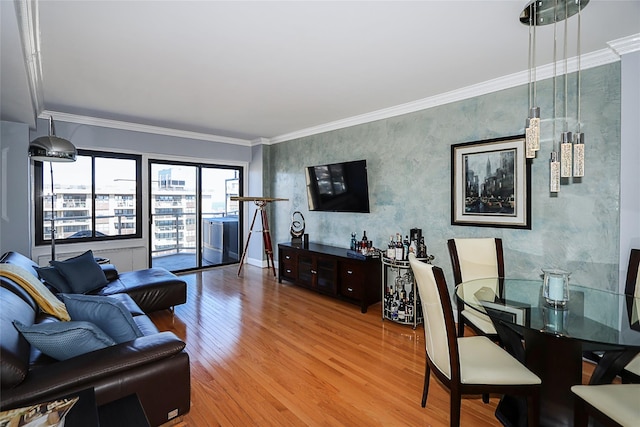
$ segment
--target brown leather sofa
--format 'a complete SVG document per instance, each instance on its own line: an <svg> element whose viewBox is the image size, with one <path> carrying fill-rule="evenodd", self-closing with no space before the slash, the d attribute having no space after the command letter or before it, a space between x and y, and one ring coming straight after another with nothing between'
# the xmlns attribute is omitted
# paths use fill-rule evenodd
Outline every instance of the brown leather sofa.
<svg viewBox="0 0 640 427"><path fill-rule="evenodd" d="M184 350L186 344L171 332L159 332L145 312L168 308L186 301L186 283L170 272L159 268L119 274L107 273L110 282L95 294L112 295L122 301L131 313L143 336L135 339L60 361L43 354L26 340L13 325L16 320L25 325L48 322L59 322L56 318L41 311L32 297L15 282L5 277L0 277L0 409L5 410L51 400L87 389L94 388L97 406L111 402L136 393L151 425L158 426L188 412L190 408L190 371L188 354ZM36 264L20 253L10 252L0 257L0 262L16 264L36 275Z"/></svg>

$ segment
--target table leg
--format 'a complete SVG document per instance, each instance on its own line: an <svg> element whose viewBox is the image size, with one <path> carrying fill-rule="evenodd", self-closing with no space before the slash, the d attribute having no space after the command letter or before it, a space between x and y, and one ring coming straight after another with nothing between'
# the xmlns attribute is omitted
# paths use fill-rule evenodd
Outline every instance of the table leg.
<svg viewBox="0 0 640 427"><path fill-rule="evenodd" d="M522 332L524 336L527 367L542 379L540 412L540 426L574 426L574 397L570 390L572 385L581 384L582 380L582 345L580 341L527 329Z"/></svg>
<svg viewBox="0 0 640 427"><path fill-rule="evenodd" d="M237 274L239 277L248 249L251 236L257 215L259 210L255 210L254 214L250 228L248 234L246 243L244 247L239 266Z"/></svg>
<svg viewBox="0 0 640 427"><path fill-rule="evenodd" d="M267 214L266 210L262 209L261 208L262 214L263 239L264 243L265 251L267 258L267 268L269 268L269 261L275 278L276 275L275 267L274 263L272 244L271 239L268 222Z"/></svg>

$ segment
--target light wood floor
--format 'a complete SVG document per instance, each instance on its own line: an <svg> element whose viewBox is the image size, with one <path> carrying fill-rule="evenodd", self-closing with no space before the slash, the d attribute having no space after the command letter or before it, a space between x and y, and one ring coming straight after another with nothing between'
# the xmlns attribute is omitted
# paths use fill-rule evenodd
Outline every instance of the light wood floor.
<svg viewBox="0 0 640 427"><path fill-rule="evenodd" d="M427 408L420 407L425 361L424 333L421 326L416 329L381 319L380 304L372 305L366 314L361 314L358 306L329 298L289 284L279 284L269 270L246 265L238 278L236 266L218 268L180 276L188 282L188 302L175 308L174 316L168 311L153 313L151 317L161 330L171 330L185 341L191 362L192 408L180 421L181 426L449 426L449 393L432 376ZM499 397L492 397L488 405L475 396L462 401L461 426L500 426L493 414Z"/></svg>

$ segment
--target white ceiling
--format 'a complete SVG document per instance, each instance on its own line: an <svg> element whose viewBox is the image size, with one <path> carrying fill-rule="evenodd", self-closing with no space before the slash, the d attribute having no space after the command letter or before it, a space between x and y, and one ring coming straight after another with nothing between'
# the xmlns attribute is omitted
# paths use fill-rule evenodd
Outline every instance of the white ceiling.
<svg viewBox="0 0 640 427"><path fill-rule="evenodd" d="M518 18L527 1L281 1L52 1L38 1L43 79L41 89L44 109L48 111L243 139L274 138L432 97L518 73L526 76L528 29ZM608 42L640 33L640 1L591 0L581 14L583 54L609 49ZM24 115L25 97L13 93L15 87L25 85L24 60L19 49L4 38L17 38L16 22L6 22L12 2L2 0L2 115L4 120ZM537 65L552 63L553 25L538 27ZM572 36L578 16L568 20ZM569 56L575 56L575 42L570 39ZM564 24L558 26L559 35L564 28Z"/></svg>

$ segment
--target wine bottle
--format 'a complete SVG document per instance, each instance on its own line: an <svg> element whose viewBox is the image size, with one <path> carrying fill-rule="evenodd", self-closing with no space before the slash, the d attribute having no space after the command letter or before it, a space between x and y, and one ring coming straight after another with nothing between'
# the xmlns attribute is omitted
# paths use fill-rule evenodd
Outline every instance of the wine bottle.
<svg viewBox="0 0 640 427"><path fill-rule="evenodd" d="M395 257L395 246L393 238L393 236L390 236L390 240L388 246L387 252L386 254L387 258L392 259L396 258Z"/></svg>
<svg viewBox="0 0 640 427"><path fill-rule="evenodd" d="M395 251L396 249L395 255L395 259L399 261L403 260L404 258L404 250L401 239L401 234L397 232L396 236L396 240Z"/></svg>
<svg viewBox="0 0 640 427"><path fill-rule="evenodd" d="M408 259L409 249L409 241L408 236L405 236L405 238L403 242L403 252L404 258L402 259Z"/></svg>

